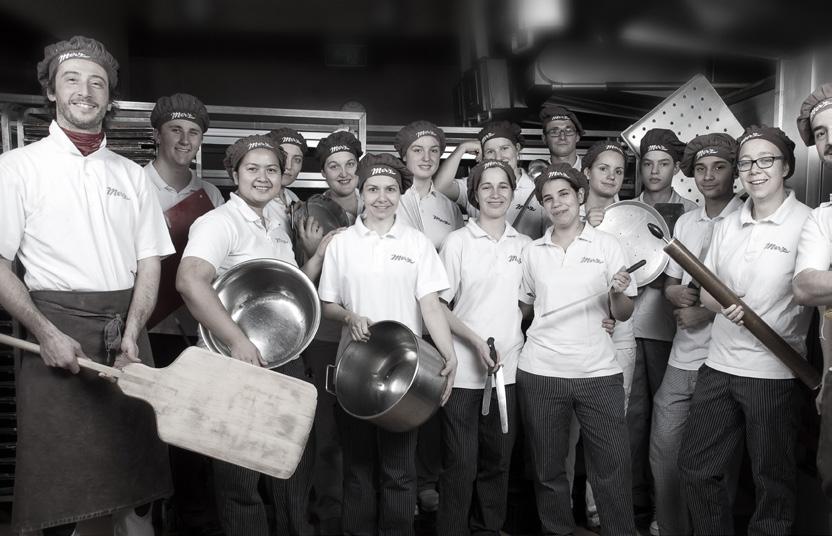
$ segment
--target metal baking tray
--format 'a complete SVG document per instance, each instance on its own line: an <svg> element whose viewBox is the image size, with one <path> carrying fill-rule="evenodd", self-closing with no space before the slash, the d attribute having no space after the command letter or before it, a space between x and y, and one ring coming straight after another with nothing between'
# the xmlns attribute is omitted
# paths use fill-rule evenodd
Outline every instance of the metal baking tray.
<svg viewBox="0 0 832 536"><path fill-rule="evenodd" d="M647 131L653 128L664 128L674 131L681 141L686 143L698 135L713 133L726 133L736 138L745 130L711 84L703 75L696 75L658 105L641 119L623 131L621 136L635 154L639 155L641 139ZM680 172L673 177L673 186L679 194L701 205L704 201L693 179L685 176ZM740 181L736 179L734 185L734 192L740 192L742 188Z"/></svg>

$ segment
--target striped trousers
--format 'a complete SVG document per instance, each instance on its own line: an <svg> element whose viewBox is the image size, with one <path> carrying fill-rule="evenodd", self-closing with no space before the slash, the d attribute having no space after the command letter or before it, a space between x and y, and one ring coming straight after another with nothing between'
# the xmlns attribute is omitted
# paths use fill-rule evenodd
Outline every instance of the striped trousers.
<svg viewBox="0 0 832 536"><path fill-rule="evenodd" d="M506 390L509 430L507 434L502 433L495 389L493 390L489 415L480 415L484 389L471 389L455 388L445 406L440 410L443 444L443 468L440 478L440 503L437 521L437 535L481 534L498 535L505 521L510 461L517 430L516 385L507 385Z"/></svg>
<svg viewBox="0 0 832 536"><path fill-rule="evenodd" d="M339 405L336 415L341 439L343 458L343 483L342 526L344 534L368 536L377 534L381 536L391 535L412 536L414 532L414 513L416 506L416 478L415 453L418 429L399 433L387 431L368 422L348 415Z"/></svg>
<svg viewBox="0 0 832 536"><path fill-rule="evenodd" d="M695 534L733 534L734 528L731 505L726 483L726 471L743 436L747 445L756 492L756 507L748 527L748 534L789 535L795 516L796 482L795 444L797 437L797 397L796 380L775 380L751 378L727 374L703 365L700 369L678 460L682 480L684 497L689 507Z"/></svg>
<svg viewBox="0 0 832 536"><path fill-rule="evenodd" d="M213 460L214 485L217 502L217 511L225 536L265 536L270 534L264 501L260 491L261 479L265 480L265 486L269 500L274 509L275 525L274 534L285 535L306 535L312 532L307 520L307 507L310 490L315 448L313 430L295 473L288 479L276 479L255 471L217 460ZM308 381L304 373L304 368L300 359L296 359L275 369L277 372Z"/></svg>
<svg viewBox="0 0 832 536"><path fill-rule="evenodd" d="M580 424L584 440L584 447L591 469L588 476L596 498L603 534L618 535L636 533L633 516L632 498L627 490L631 489L630 458L624 409L624 393L621 374L600 377L571 379L541 376L518 370L517 376L518 402L534 467L536 500L543 534L573 534L575 527L570 501L571 493L565 467L565 461L569 445L569 430L572 413L576 415Z"/></svg>

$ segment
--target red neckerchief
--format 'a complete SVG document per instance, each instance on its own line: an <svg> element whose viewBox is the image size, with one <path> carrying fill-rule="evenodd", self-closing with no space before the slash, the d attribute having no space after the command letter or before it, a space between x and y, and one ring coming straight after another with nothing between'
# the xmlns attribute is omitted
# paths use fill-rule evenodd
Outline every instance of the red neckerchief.
<svg viewBox="0 0 832 536"><path fill-rule="evenodd" d="M103 131L95 134L83 133L68 130L61 127L63 131L81 153L83 156L87 156L99 149L105 136Z"/></svg>

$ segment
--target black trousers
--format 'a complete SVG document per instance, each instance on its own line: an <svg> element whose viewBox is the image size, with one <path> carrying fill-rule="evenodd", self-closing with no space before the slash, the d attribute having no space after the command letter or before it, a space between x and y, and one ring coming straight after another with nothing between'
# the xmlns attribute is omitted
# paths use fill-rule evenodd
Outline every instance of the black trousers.
<svg viewBox="0 0 832 536"><path fill-rule="evenodd" d="M490 534L497 535L505 522L510 461L518 427L518 416L515 385L507 385L506 390L509 430L507 434L502 433L496 394L493 389L490 411L487 416L480 415L484 390L455 388L445 406L440 409L443 444L443 468L440 478L440 502L437 526L437 534Z"/></svg>
<svg viewBox="0 0 832 536"><path fill-rule="evenodd" d="M695 534L733 534L734 524L730 498L727 492L725 473L736 449L744 436L749 454L756 493L756 507L748 527L748 535L790 535L795 514L796 488L795 444L797 439L797 397L796 380L775 380L751 378L727 374L703 365L700 369L679 456L679 465L685 499L690 510Z"/></svg>
<svg viewBox="0 0 832 536"><path fill-rule="evenodd" d="M588 476L595 496L603 534L619 535L636 533L631 493L630 454L627 435L622 374L601 377L569 379L536 375L520 370L517 374L517 396L524 428L534 467L536 500L543 534L573 534L575 526L571 505L571 492L564 464L569 446L569 430L573 412L577 417L581 428L588 465L593 467Z"/></svg>
<svg viewBox="0 0 832 536"><path fill-rule="evenodd" d="M274 510L275 529L274 534L306 536L312 532L307 520L307 507L310 490L315 448L313 430L295 473L288 479L272 478L261 473L214 459L214 485L216 494L218 515L225 536L265 536L269 534L269 530L266 506L260 492L261 479L265 479L265 486L269 500ZM296 359L274 370L283 374L308 381L305 376L304 369L300 359Z"/></svg>
<svg viewBox="0 0 832 536"><path fill-rule="evenodd" d="M414 513L416 506L416 478L415 457L417 430L399 433L387 431L368 422L348 415L339 405L336 416L342 444L343 462L343 483L342 526L344 534L368 536L373 535L398 535L409 536L414 533Z"/></svg>
<svg viewBox="0 0 832 536"><path fill-rule="evenodd" d="M649 460L649 445L652 425L653 399L660 386L664 376L672 347L672 342L640 338L636 338L636 360L627 416L631 454L634 505L642 509L648 509L652 503L651 492L653 482Z"/></svg>

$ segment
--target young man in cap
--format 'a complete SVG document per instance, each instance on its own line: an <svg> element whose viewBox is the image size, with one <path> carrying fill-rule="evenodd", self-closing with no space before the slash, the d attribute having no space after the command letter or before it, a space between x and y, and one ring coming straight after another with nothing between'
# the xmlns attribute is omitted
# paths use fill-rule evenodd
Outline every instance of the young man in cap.
<svg viewBox="0 0 832 536"><path fill-rule="evenodd" d="M662 292L665 277L661 276L652 283L639 289L639 294L635 301L635 309L631 320L636 341L636 359L628 415L631 449L633 453L633 482L634 504L637 510L651 513L649 452L650 425L652 410L652 400L663 378L675 331L675 324L670 306ZM670 229L678 216L698 207L695 203L679 195L672 187L673 176L679 171L679 165L685 146L671 130L655 128L647 131L640 143L640 164L643 189L637 200L655 208L664 216Z"/></svg>
<svg viewBox="0 0 832 536"><path fill-rule="evenodd" d="M551 163L565 163L580 171L583 167L580 157L577 153L577 143L584 134L584 130L575 113L565 107L554 105L544 105L539 114L543 131L543 139L549 150Z"/></svg>
<svg viewBox="0 0 832 536"><path fill-rule="evenodd" d="M692 533L687 508L682 496L681 482L677 466L678 454L697 378L698 370L707 357L711 330L715 314L701 305L699 298L699 285L672 258L665 271L664 295L674 308L673 317L676 323L676 330L666 371L654 399L649 454L655 489L656 519L660 534L683 535ZM693 177L705 203L703 207L683 214L676 223L673 235L703 260L708 250L715 224L742 206L742 201L733 194L737 142L727 134L717 133L698 136L687 144L681 162L681 169L686 176Z"/></svg>
<svg viewBox="0 0 832 536"><path fill-rule="evenodd" d="M824 371L821 391L816 402L821 418L821 427L817 458L818 469L826 496L832 500L832 392L832 382L826 381L832 362L832 322L823 316L825 311L832 303L832 214L832 203L826 202L813 210L801 233L793 283L794 296L797 302L806 305L818 306L821 310L821 343L824 359ZM819 158L825 166L832 167L832 82L822 85L806 98L801 107L796 126L807 148L815 145Z"/></svg>
<svg viewBox="0 0 832 536"><path fill-rule="evenodd" d="M79 356L119 367L138 361L154 366L144 326L155 305L161 258L174 252L157 199L140 166L108 150L102 126L117 82L118 63L99 41L78 36L46 47L44 59L38 65L38 78L56 114L46 138L0 156L0 258L0 304L20 321L41 347L41 357L25 353L16 371L18 431L13 524L16 530L69 535L78 521L113 513L115 534L153 535L148 503L172 493L166 446L158 439L153 411L146 403L125 396L91 371L79 372ZM16 255L26 270L25 283L16 277L11 264Z"/></svg>
<svg viewBox="0 0 832 536"><path fill-rule="evenodd" d="M506 221L519 232L535 239L541 237L548 224L548 219L534 195L534 181L519 163L519 155L525 142L518 124L502 121L490 123L483 127L477 135L477 139L461 143L442 165L434 181L437 188L463 207L470 218L476 218L479 210L469 202L467 196L468 178L453 180L464 153L481 155L483 160L500 160L508 164L518 178L511 205L506 214Z"/></svg>
<svg viewBox="0 0 832 536"><path fill-rule="evenodd" d="M210 124L207 110L201 101L192 95L182 93L161 97L157 100L150 117L156 149L156 158L144 167L145 174L160 203L177 253L163 260L158 304L147 324L152 333L151 342L158 362L164 367L183 350L181 342L183 333L189 336L196 336L196 324L184 308L180 296L175 290L175 276L190 226L196 218L222 204L224 200L218 188L200 178L190 166L200 148L204 133Z"/></svg>
<svg viewBox="0 0 832 536"><path fill-rule="evenodd" d="M190 167L201 146L203 136L209 125L208 111L200 99L188 94L179 93L158 98L150 117L156 149L156 158L144 167L145 174L160 203L176 253L162 260L162 265L157 305L147 324L153 353L159 366L167 366L188 346L196 340L197 324L185 307L175 287L176 274L187 239L189 228L198 217L225 202L217 187L201 179ZM207 513L212 510L213 498L207 493L208 481L208 458L183 449L171 447L170 455L175 486L174 506L177 520L191 529L206 524Z"/></svg>

